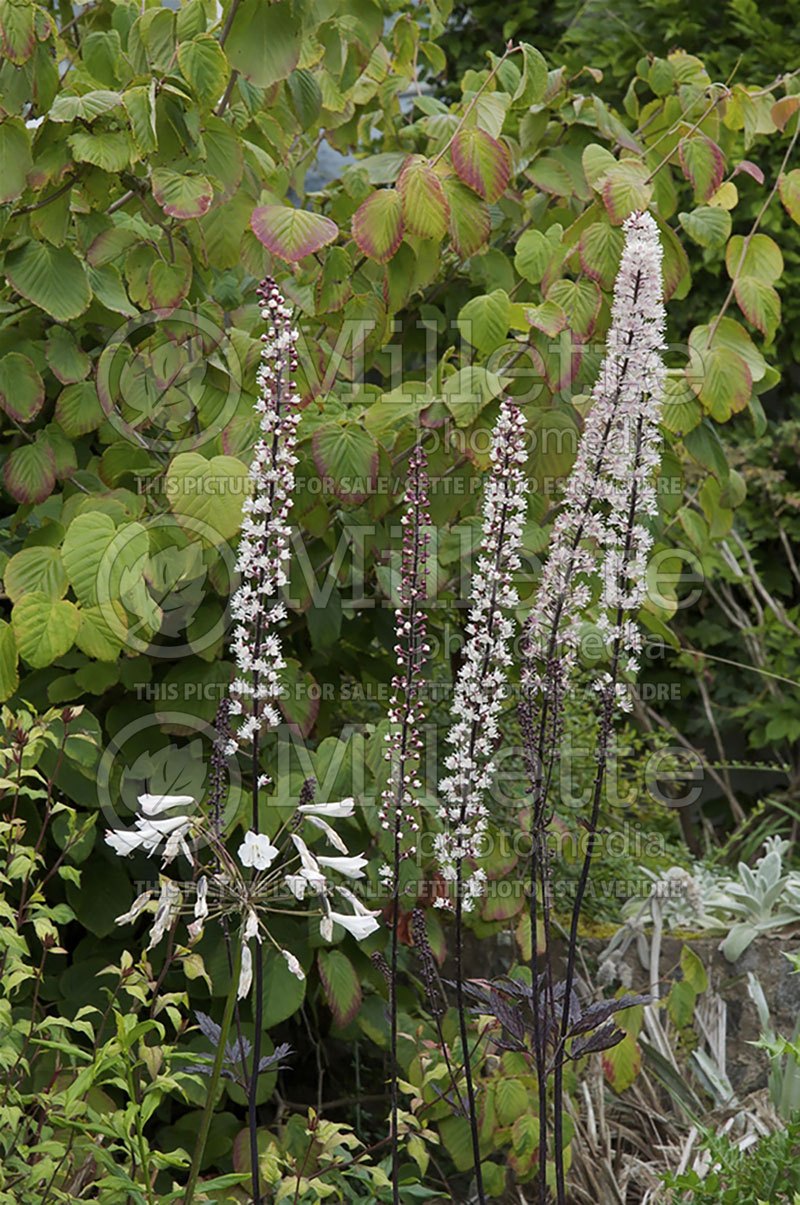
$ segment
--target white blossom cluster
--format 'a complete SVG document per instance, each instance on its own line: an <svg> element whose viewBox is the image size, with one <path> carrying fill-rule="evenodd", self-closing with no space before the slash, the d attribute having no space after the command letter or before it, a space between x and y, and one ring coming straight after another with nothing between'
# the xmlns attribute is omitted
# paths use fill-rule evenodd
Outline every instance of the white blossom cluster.
<svg viewBox="0 0 800 1205"><path fill-rule="evenodd" d="M493 433L491 451L492 466L483 493L482 551L472 582L472 604L466 629L467 641L455 686L452 711L455 721L446 738L452 749L444 760L449 773L438 785L443 802L438 815L445 821L445 830L435 838L435 852L444 880L456 881L458 864L479 855L488 814L483 800L495 776L493 753L499 735L498 718L507 694L507 671L512 659L508 644L515 626L509 614L519 603L512 576L520 569L519 551L526 511L525 421L518 407L504 400ZM463 909L470 910L483 889L485 874L476 868L464 882ZM440 895L435 904L445 907L449 901Z"/></svg>
<svg viewBox="0 0 800 1205"><path fill-rule="evenodd" d="M525 670L523 680L532 695L545 695L552 689L554 660L558 662L557 678L563 683L578 655L581 625L593 596L593 583L599 578L601 586L599 626L618 651L620 671L636 672L642 636L633 618L644 596L646 561L653 539L640 517L657 513L653 476L659 462L659 415L665 376L663 360L665 313L662 297L662 254L657 225L649 213L635 213L625 222L625 242L616 282L607 350L596 384L574 464L564 490L563 505L554 524L549 555L539 585L535 607L525 626ZM625 710L631 705L625 684L616 683L617 703ZM609 684L609 675L601 676L597 684L602 692Z"/></svg>
<svg viewBox="0 0 800 1205"><path fill-rule="evenodd" d="M397 860L401 855L400 842L405 828L414 835L420 826L415 811L415 794L422 786L417 773L417 766L423 744L419 729L424 710L421 670L430 648L426 641L427 551L430 540L430 521L428 495L427 458L422 445L416 445L409 459L409 473L404 512L400 520L403 531L400 580L398 592L400 604L395 613L396 642L394 648L398 671L392 679L393 692L387 714L392 728L385 738L386 746L384 757L391 767L387 785L383 791L379 815L383 829L392 831L395 838ZM396 865L382 867L382 878L395 890ZM406 842L401 856L411 856L415 846Z"/></svg>
<svg viewBox="0 0 800 1205"><path fill-rule="evenodd" d="M300 421L299 398L292 378L297 367L296 344L299 334L292 322L293 314L274 281L268 279L260 286L261 312L269 327L262 338L261 362L257 378L261 392L254 409L260 416L260 436L256 443L249 474L253 484L252 495L245 500L236 568L242 579L230 605L235 625L231 647L239 671L230 688L232 716L243 716L229 752L252 741L259 732L281 723L276 703L280 693L280 672L285 666L276 627L285 617L285 607L278 594L287 581L291 534L288 519L294 482L296 424Z"/></svg>

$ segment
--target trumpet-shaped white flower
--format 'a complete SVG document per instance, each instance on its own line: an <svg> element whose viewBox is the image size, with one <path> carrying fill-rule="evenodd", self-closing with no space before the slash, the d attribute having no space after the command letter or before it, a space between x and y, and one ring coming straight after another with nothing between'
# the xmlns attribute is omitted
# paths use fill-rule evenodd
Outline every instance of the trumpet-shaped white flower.
<svg viewBox="0 0 800 1205"><path fill-rule="evenodd" d="M172 807L196 803L191 796L159 796L141 795L138 801L144 814L136 817L133 830L106 830L105 841L119 856L127 856L139 850L151 856L163 844L162 866L168 864L181 850L191 863L193 859L185 838L192 827L192 818L186 815L164 816L160 814Z"/></svg>
<svg viewBox="0 0 800 1205"><path fill-rule="evenodd" d="M337 802L319 803L311 803L298 806L297 811L309 817L321 817L326 819L343 818L351 817L354 813L355 802L352 796Z"/></svg>
<svg viewBox="0 0 800 1205"><path fill-rule="evenodd" d="M138 896L129 910L125 913L115 918L115 923L120 925L131 922L136 919L147 906L152 896L152 891L148 890Z"/></svg>
<svg viewBox="0 0 800 1205"><path fill-rule="evenodd" d="M279 854L279 850L274 846L266 835L256 833L250 830L245 835L243 843L239 846L238 856L243 866L254 868L259 871L267 869Z"/></svg>
<svg viewBox="0 0 800 1205"><path fill-rule="evenodd" d="M176 883L169 879L163 879L154 923L151 930L149 943L147 949L152 949L160 942L165 932L169 929L179 913L182 896L180 889Z"/></svg>
<svg viewBox="0 0 800 1205"><path fill-rule="evenodd" d="M322 817L312 814L308 814L306 818L312 825L322 831L331 845L345 855L348 854L347 846L335 830Z"/></svg>
<svg viewBox="0 0 800 1205"><path fill-rule="evenodd" d="M159 795L143 794L137 797L139 808L143 814L148 817L159 815L173 807L180 807L184 809L193 806L196 802L193 797L185 795Z"/></svg>
<svg viewBox="0 0 800 1205"><path fill-rule="evenodd" d="M351 879L360 879L364 878L363 868L367 865L367 859L360 855L349 857L330 857L318 855L317 860L320 866L335 870Z"/></svg>
<svg viewBox="0 0 800 1205"><path fill-rule="evenodd" d="M366 911L362 914L357 915L340 913L332 910L327 917L323 917L320 926L321 935L328 941L332 940L333 933L332 926L333 922L339 924L360 942L380 928L377 918L380 912L371 913ZM331 922L330 926L322 927L325 921Z"/></svg>
<svg viewBox="0 0 800 1205"><path fill-rule="evenodd" d="M252 955L250 947L247 943L243 943L240 973L237 991L237 999L243 999L248 995L252 985L253 975L253 966Z"/></svg>

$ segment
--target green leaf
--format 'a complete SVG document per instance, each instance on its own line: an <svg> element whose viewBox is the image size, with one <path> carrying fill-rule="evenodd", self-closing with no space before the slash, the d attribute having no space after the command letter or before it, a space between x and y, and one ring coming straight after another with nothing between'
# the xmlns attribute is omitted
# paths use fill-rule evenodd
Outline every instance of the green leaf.
<svg viewBox="0 0 800 1205"><path fill-rule="evenodd" d="M511 171L511 159L507 147L476 126L461 129L455 136L450 149L453 165L460 179L489 203L494 203L503 195L509 182Z"/></svg>
<svg viewBox="0 0 800 1205"><path fill-rule="evenodd" d="M128 297L118 269L114 264L106 264L98 268L87 266L87 275L92 291L99 302L112 312L119 313L127 317L134 317L139 313Z"/></svg>
<svg viewBox="0 0 800 1205"><path fill-rule="evenodd" d="M15 65L22 65L32 56L36 45L35 10L33 4L13 2L15 0L4 0L0 6L0 33L2 33L2 46L4 55Z"/></svg>
<svg viewBox="0 0 800 1205"><path fill-rule="evenodd" d="M779 295L773 287L754 277L743 276L737 279L734 290L738 306L744 315L764 336L767 345L773 341L780 323L781 311L781 304Z"/></svg>
<svg viewBox="0 0 800 1205"><path fill-rule="evenodd" d="M269 88L275 83L288 77L299 64L302 41L302 19L288 3L265 4L260 0L244 0L238 8L225 45L225 49L231 65L253 84L261 88Z"/></svg>
<svg viewBox="0 0 800 1205"><path fill-rule="evenodd" d="M123 96L123 102L130 124L136 146L143 155L149 154L157 149L156 105L155 79L148 85L137 86L127 89Z"/></svg>
<svg viewBox="0 0 800 1205"><path fill-rule="evenodd" d="M683 228L695 242L704 247L714 249L724 245L730 236L732 220L729 211L715 206L701 206L690 212L682 212L678 214L678 220Z"/></svg>
<svg viewBox="0 0 800 1205"><path fill-rule="evenodd" d="M593 333L602 302L602 298L597 285L593 280L585 280L572 281L563 279L553 283L547 293L547 299L560 305L567 317L570 329L580 341L588 340Z"/></svg>
<svg viewBox="0 0 800 1205"><path fill-rule="evenodd" d="M691 984L686 979L673 982L667 1000L667 1006L671 1020L677 1029L683 1029L692 1022L697 997L697 993Z"/></svg>
<svg viewBox="0 0 800 1205"><path fill-rule="evenodd" d="M541 102L546 92L548 77L548 71L546 61L542 55L535 47L528 43L520 43L523 54L523 67L520 82L512 97L512 106L528 108Z"/></svg>
<svg viewBox="0 0 800 1205"><path fill-rule="evenodd" d="M68 143L76 160L89 163L109 172L118 173L126 169L130 163L133 151L133 144L127 131L80 131L69 136Z"/></svg>
<svg viewBox="0 0 800 1205"><path fill-rule="evenodd" d="M695 393L684 378L668 376L665 381L661 420L666 429L675 435L682 436L695 428L702 420L703 411Z"/></svg>
<svg viewBox="0 0 800 1205"><path fill-rule="evenodd" d="M800 169L794 169L788 173L782 174L779 181L779 189L781 200L787 212L794 222L800 224Z"/></svg>
<svg viewBox="0 0 800 1205"><path fill-rule="evenodd" d="M8 596L14 604L26 593L37 592L53 599L59 599L66 593L68 581L58 549L47 545L37 545L22 550L11 557L3 574L3 582Z"/></svg>
<svg viewBox="0 0 800 1205"><path fill-rule="evenodd" d="M271 253L288 262L294 263L319 250L338 237L338 228L332 220L320 214L288 206L266 205L254 209L251 216L251 227L257 238Z"/></svg>
<svg viewBox="0 0 800 1205"><path fill-rule="evenodd" d="M62 123L70 122L77 118L89 122L93 121L96 117L118 106L123 99L119 92L104 90L95 90L80 96L73 96L62 93L55 100L48 115L51 121Z"/></svg>
<svg viewBox="0 0 800 1205"><path fill-rule="evenodd" d="M364 201L354 215L352 221L352 231L353 237L362 254L378 263L386 263L396 252L402 240L404 232L403 203L399 192L393 189L382 189L375 192Z"/></svg>
<svg viewBox="0 0 800 1205"><path fill-rule="evenodd" d="M539 283L542 279L555 251L554 243L546 234L539 230L529 229L522 234L517 242L515 252L515 266L520 275L531 283Z"/></svg>
<svg viewBox="0 0 800 1205"><path fill-rule="evenodd" d="M462 308L458 315L457 326L463 338L470 344L484 354L488 355L503 343L508 332L510 308L509 298L504 290L498 289L491 293L473 298Z"/></svg>
<svg viewBox="0 0 800 1205"><path fill-rule="evenodd" d="M738 923L733 926L724 941L722 947L722 951L726 959L730 962L735 962L749 947L758 935L757 929L752 925L745 923Z"/></svg>
<svg viewBox="0 0 800 1205"><path fill-rule="evenodd" d="M448 230L453 248L461 259L467 259L480 249L488 240L491 230L491 217L486 203L471 189L455 176L446 176L441 183L449 206Z"/></svg>
<svg viewBox="0 0 800 1205"><path fill-rule="evenodd" d="M734 412L741 411L748 403L752 389L752 378L745 360L735 351L716 342L710 347L697 348L692 346L692 337L697 329L690 336L690 362L686 369L687 380L708 413L719 422L727 421Z"/></svg>
<svg viewBox="0 0 800 1205"><path fill-rule="evenodd" d="M443 400L459 427L470 426L489 402L503 392L503 379L482 366L472 365L461 369L447 378L442 387Z"/></svg>
<svg viewBox="0 0 800 1205"><path fill-rule="evenodd" d="M603 221L592 224L583 231L579 244L579 256L582 269L589 277L597 282L604 291L611 292L619 267L625 237L619 228Z"/></svg>
<svg viewBox="0 0 800 1205"><path fill-rule="evenodd" d="M62 385L72 384L82 380L88 375L91 365L90 357L81 349L72 333L62 326L52 326L48 333L45 349L48 367Z"/></svg>
<svg viewBox="0 0 800 1205"><path fill-rule="evenodd" d="M192 280L192 266L190 257L187 252L185 256L176 255L176 260L172 263L159 259L155 260L149 271L147 285L148 298L155 312L160 316L166 316L183 303L190 289Z"/></svg>
<svg viewBox="0 0 800 1205"><path fill-rule="evenodd" d="M696 201L707 201L719 188L723 181L725 169L725 157L716 143L706 136L698 132L693 137L682 139L679 149L679 155L684 174L693 185Z"/></svg>
<svg viewBox="0 0 800 1205"><path fill-rule="evenodd" d="M62 390L57 400L55 410L55 418L69 438L74 439L98 428L107 416L99 399L94 381L88 380L69 385Z"/></svg>
<svg viewBox="0 0 800 1205"><path fill-rule="evenodd" d="M52 451L43 438L37 437L36 442L15 448L9 455L4 466L4 485L11 496L21 503L39 503L49 497L55 485L55 459Z"/></svg>
<svg viewBox="0 0 800 1205"><path fill-rule="evenodd" d="M708 980L706 972L700 957L688 944L684 943L681 950L680 964L684 980L690 984L698 995L702 993L708 989Z"/></svg>
<svg viewBox="0 0 800 1205"><path fill-rule="evenodd" d="M336 1021L340 1028L347 1026L358 1014L362 1001L362 993L358 977L349 959L340 950L320 950L318 954L318 965L327 1000Z"/></svg>
<svg viewBox="0 0 800 1205"><path fill-rule="evenodd" d="M424 238L442 239L448 227L449 207L440 178L423 155L410 155L398 176L396 188L402 199L402 210L405 229L408 233Z"/></svg>
<svg viewBox="0 0 800 1205"><path fill-rule="evenodd" d="M596 143L591 143L584 148L582 155L582 165L587 182L593 190L601 192L603 183L608 173L617 167L618 161L608 148Z"/></svg>
<svg viewBox="0 0 800 1205"><path fill-rule="evenodd" d="M115 524L109 515L94 511L77 515L67 529L62 549L62 562L73 589L81 604L92 606L98 603L97 587L101 563L115 535Z"/></svg>
<svg viewBox="0 0 800 1205"><path fill-rule="evenodd" d="M457 1170L462 1171L472 1170L473 1164L473 1155L471 1131L469 1122L465 1117L449 1116L438 1122L438 1127L441 1139Z"/></svg>
<svg viewBox="0 0 800 1205"><path fill-rule="evenodd" d="M528 1093L523 1083L518 1079L503 1075L498 1077L495 1086L495 1104L498 1122L503 1126L511 1126L521 1116L528 1113L529 1107Z"/></svg>
<svg viewBox="0 0 800 1205"><path fill-rule="evenodd" d="M0 204L6 204L19 198L27 187L27 174L32 165L32 159L29 134L24 122L17 118L7 117L0 125L0 161L3 165L0 177Z"/></svg>
<svg viewBox="0 0 800 1205"><path fill-rule="evenodd" d="M12 624L19 654L32 668L41 668L49 665L62 656L72 647L80 623L78 610L73 603L63 600L55 600L42 593L32 592L24 594L14 606L12 612Z"/></svg>
<svg viewBox="0 0 800 1205"><path fill-rule="evenodd" d="M151 181L153 195L166 214L179 218L198 218L207 212L213 202L213 188L205 176L198 173L179 173L167 168L159 167L152 170Z"/></svg>
<svg viewBox="0 0 800 1205"><path fill-rule="evenodd" d="M67 322L79 317L90 305L91 291L82 263L68 248L28 241L6 253L5 270L10 284L20 295L58 321Z"/></svg>
<svg viewBox="0 0 800 1205"><path fill-rule="evenodd" d="M378 468L379 455L377 440L356 423L328 423L316 429L312 438L312 451L314 462L320 475L326 483L326 492L332 492L343 501L355 503L363 502L373 491Z"/></svg>
<svg viewBox="0 0 800 1205"><path fill-rule="evenodd" d="M734 234L728 245L725 258L729 277L733 280L735 276L750 276L771 286L782 274L784 265L780 249L773 239L763 233L757 233L750 238L746 247L744 237Z"/></svg>
<svg viewBox="0 0 800 1205"><path fill-rule="evenodd" d="M6 701L16 690L19 683L18 658L13 628L10 624L0 620L0 702Z"/></svg>
<svg viewBox="0 0 800 1205"><path fill-rule="evenodd" d="M241 523L243 499L249 494L249 480L246 468L241 461L229 456L216 456L208 460L195 451L177 454L167 469L166 488L171 509L190 537L211 545L218 545L233 538L238 532Z"/></svg>
<svg viewBox="0 0 800 1205"><path fill-rule="evenodd" d="M606 1080L615 1092L619 1093L623 1091L633 1083L641 1067L641 1050L636 1040L631 1034L627 1034L625 1038L613 1048L602 1051L602 1064Z"/></svg>
<svg viewBox="0 0 800 1205"><path fill-rule="evenodd" d="M642 161L632 159L619 161L606 175L602 187L602 199L613 225L620 225L632 212L647 210L652 199L653 185L649 182L650 170Z"/></svg>
<svg viewBox="0 0 800 1205"><path fill-rule="evenodd" d="M116 662L127 637L127 626L124 611L120 603L112 603L101 606L82 606L80 610L80 627L74 642L80 651L90 657L103 662Z"/></svg>
<svg viewBox="0 0 800 1205"><path fill-rule="evenodd" d="M322 105L322 95L319 85L313 72L305 68L293 71L287 81L294 109L301 127L305 131L315 124L319 115Z"/></svg>
<svg viewBox="0 0 800 1205"><path fill-rule="evenodd" d="M210 34L202 34L189 41L179 44L177 51L178 62L183 76L190 85L201 102L211 105L219 101L227 82L230 70L226 56L218 40Z"/></svg>
<svg viewBox="0 0 800 1205"><path fill-rule="evenodd" d="M22 423L30 422L40 412L45 400L44 384L32 361L28 357L16 352L9 352L0 359L0 407L11 417Z"/></svg>

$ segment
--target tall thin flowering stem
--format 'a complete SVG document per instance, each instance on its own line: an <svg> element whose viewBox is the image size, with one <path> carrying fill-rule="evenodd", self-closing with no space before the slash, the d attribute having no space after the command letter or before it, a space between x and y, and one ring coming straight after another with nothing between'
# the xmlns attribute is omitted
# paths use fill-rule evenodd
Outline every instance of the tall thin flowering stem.
<svg viewBox="0 0 800 1205"><path fill-rule="evenodd" d="M381 825L392 835L392 862L386 869L391 899L391 948L389 978L390 1014L392 1191L394 1205L399 1205L398 1076L397 1051L398 1025L397 998L400 878L401 862L415 852L414 836L419 829L414 792L421 788L418 765L423 744L420 734L420 725L424 710L422 668L429 649L426 642L427 550L430 539L430 522L428 496L427 457L419 443L410 455L405 508L401 521L403 536L399 590L399 606L396 611L396 643L394 649L398 670L393 679L393 693L387 715L392 726L387 738L386 760L392 763L380 810Z"/></svg>
<svg viewBox="0 0 800 1205"><path fill-rule="evenodd" d="M449 774L440 784L445 831L436 837L436 853L444 878L454 883L456 997L472 1140L474 1169L479 1202L486 1201L481 1172L478 1118L469 1047L463 987L464 914L483 891L485 875L476 869L465 880L464 863L480 855L488 814L484 800L495 775L494 748L499 735L498 719L507 693L506 676L512 659L508 645L514 627L509 614L519 603L512 579L520 566L519 551L526 508L525 449L525 424L519 408L504 400L493 434L490 471L483 493L482 552L472 584L472 603L466 630L468 638L454 690L452 713L456 720L446 738L452 750L444 760Z"/></svg>
<svg viewBox="0 0 800 1205"><path fill-rule="evenodd" d="M617 279L607 349L559 516L555 522L550 554L540 584L534 611L526 624L521 719L533 792L531 815L531 897L533 1013L540 1106L540 1202L547 1200L544 1173L547 1150L546 1078L550 1040L554 1048L554 1136L557 1198L560 1205L565 1201L562 1117L564 1047L568 1031L579 919L593 854L615 711L631 706L621 674L635 675L642 638L633 618L642 600L650 535L637 516L656 513L652 476L659 459L658 409L663 391L664 369L662 359L665 314L662 300L661 251L657 226L649 214L633 214L625 224L625 243ZM597 684L601 697L601 714L588 842L573 909L561 1017L557 1022L551 968L547 828L550 821L549 792L562 729L565 701L580 648L580 627L598 577L602 583L599 626L605 631L611 666ZM540 984L537 965L537 900L541 891L546 975Z"/></svg>
<svg viewBox="0 0 800 1205"><path fill-rule="evenodd" d="M262 316L269 325L262 337L261 361L257 380L262 391L254 409L260 416L260 430L250 469L253 492L244 502L237 566L242 581L230 605L235 624L232 646L239 672L230 689L231 700L230 717L240 717L231 748L252 745L252 832L259 834L259 791L270 784L268 777L260 773L260 734L281 723L277 703L281 688L280 671L285 667L277 628L287 613L278 593L286 583L291 534L288 521L294 479L295 453L295 428L300 417L299 398L292 379L297 367L296 343L299 333L292 323L292 313L274 281L268 278L259 288ZM248 1097L253 1203L260 1205L256 1107L264 1005L262 943L258 939L255 950L255 993L253 1058Z"/></svg>

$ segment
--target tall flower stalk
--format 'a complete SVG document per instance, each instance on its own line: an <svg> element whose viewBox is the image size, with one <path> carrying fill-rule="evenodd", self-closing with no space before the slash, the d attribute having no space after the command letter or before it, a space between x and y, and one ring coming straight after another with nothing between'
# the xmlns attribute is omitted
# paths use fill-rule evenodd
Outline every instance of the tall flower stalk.
<svg viewBox="0 0 800 1205"><path fill-rule="evenodd" d="M640 518L656 514L653 474L659 460L659 411L665 372L662 359L665 315L662 297L661 249L656 223L648 213L637 213L625 222L625 242L615 288L607 349L552 537L551 548L524 636L522 727L532 784L531 839L531 906L534 1034L540 1102L540 1202L546 1201L544 1170L547 1153L546 1078L550 1064L554 1069L554 1138L558 1205L565 1201L562 1124L563 1074L580 913L592 860L615 712L631 706L622 674L635 675L642 640L634 618L642 600L651 535ZM563 998L559 1019L551 971L547 834L551 778L558 758L565 702L580 649L580 624L600 582L599 624L607 639L608 667L595 684L600 696L600 719L587 847L573 906ZM543 979L538 976L536 946L539 893L541 897L546 966Z"/></svg>
<svg viewBox="0 0 800 1205"><path fill-rule="evenodd" d="M397 672L392 681L393 690L388 713L391 729L387 736L385 758L391 765L379 812L382 828L392 834L391 862L383 871L390 892L391 922L391 949L389 975L391 1086L391 1153L393 1203L399 1205L398 1082L397 1048L398 1028L397 999L400 875L402 860L415 852L415 835L419 827L414 793L422 787L418 775L422 743L420 727L424 709L422 669L429 650L426 640L427 567L430 521L428 497L427 460L423 447L418 444L410 455L404 514L401 519L403 534L398 607L395 614Z"/></svg>
<svg viewBox="0 0 800 1205"><path fill-rule="evenodd" d="M472 601L466 631L468 637L455 685L451 711L455 721L446 738L451 750L444 760L448 774L439 784L444 831L436 837L435 851L443 877L454 884L456 995L472 1140L474 1168L479 1201L486 1201L481 1172L478 1120L468 1038L463 987L463 918L484 890L485 874L474 866L465 877L465 869L480 855L488 817L485 799L495 775L494 749L500 734L498 721L507 693L507 673L512 659L508 644L514 627L510 614L519 602L512 575L520 569L519 551L526 509L525 424L519 408L504 400L492 435L491 469L484 488L483 505L482 551L472 582Z"/></svg>

